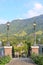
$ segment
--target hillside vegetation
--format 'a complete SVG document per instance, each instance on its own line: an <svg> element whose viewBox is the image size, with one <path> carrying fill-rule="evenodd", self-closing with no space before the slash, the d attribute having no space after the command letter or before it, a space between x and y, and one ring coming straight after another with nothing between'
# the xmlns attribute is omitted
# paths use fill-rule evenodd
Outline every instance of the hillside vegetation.
<svg viewBox="0 0 43 65"><path fill-rule="evenodd" d="M36 22L36 37L37 39L36 40L37 42L40 37L41 41L40 43L43 43L43 15L39 15L41 16L37 16L32 18L25 19L19 20L21 19L13 20L10 22L9 35L9 41L12 42L13 40L13 43L18 43L22 41L22 42L26 42L24 41L26 40L32 43L34 42L34 31L33 22ZM7 39L7 28L6 24L0 24L0 41L1 39L4 43L8 40ZM5 41L5 42L4 42L4 41Z"/></svg>
<svg viewBox="0 0 43 65"><path fill-rule="evenodd" d="M25 19L19 20L21 19L13 20L10 22L10 32L11 34L20 33L24 31L27 33L32 33L33 31L33 22L36 22L37 26L36 24L36 31L41 30L39 31L43 31L43 15L39 15L41 16L37 16L32 18ZM7 29L6 24L1 24L0 27L0 33L4 33L3 34L7 32L6 29L6 27Z"/></svg>

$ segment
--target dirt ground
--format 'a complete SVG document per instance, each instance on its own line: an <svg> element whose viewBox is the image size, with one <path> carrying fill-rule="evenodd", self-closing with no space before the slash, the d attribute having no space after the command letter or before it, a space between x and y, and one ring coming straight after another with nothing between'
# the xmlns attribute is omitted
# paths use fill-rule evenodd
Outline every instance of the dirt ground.
<svg viewBox="0 0 43 65"><path fill-rule="evenodd" d="M29 58L14 58L7 64L5 65L37 65Z"/></svg>

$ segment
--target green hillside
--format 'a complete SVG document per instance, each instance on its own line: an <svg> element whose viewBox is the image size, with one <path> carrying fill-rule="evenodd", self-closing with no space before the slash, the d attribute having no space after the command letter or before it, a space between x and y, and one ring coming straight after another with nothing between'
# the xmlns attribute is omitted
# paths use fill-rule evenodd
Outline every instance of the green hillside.
<svg viewBox="0 0 43 65"><path fill-rule="evenodd" d="M38 16L31 18L20 20L19 19L11 21L10 24L10 34L19 34L23 32L23 31L27 34L29 34L33 32L33 22L36 22L37 26L36 24L36 31L43 31L43 15L39 15L41 16ZM5 30L7 29L6 24L1 24L0 27L0 33L4 34L8 31Z"/></svg>
<svg viewBox="0 0 43 65"><path fill-rule="evenodd" d="M34 33L33 22L36 22L37 26L36 24L36 42L39 43L38 39L40 38L41 42L40 40L40 43L43 43L43 15L39 15L41 16L38 16L31 18L21 20L19 19L11 21L10 23L9 36L9 42L10 40L12 46L12 44L16 44L21 42L25 43L25 41L28 41L32 43L33 45L34 41L34 35L33 31ZM7 37L7 28L6 24L0 24L0 40L2 40L4 44L2 45L6 45Z"/></svg>

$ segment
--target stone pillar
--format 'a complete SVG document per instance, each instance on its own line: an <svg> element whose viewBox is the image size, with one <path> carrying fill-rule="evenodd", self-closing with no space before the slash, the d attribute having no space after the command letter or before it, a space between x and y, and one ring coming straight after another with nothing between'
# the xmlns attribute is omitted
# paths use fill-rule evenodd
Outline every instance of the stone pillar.
<svg viewBox="0 0 43 65"><path fill-rule="evenodd" d="M12 57L12 46L4 46L4 52L5 56L6 56L10 55L8 56Z"/></svg>
<svg viewBox="0 0 43 65"><path fill-rule="evenodd" d="M31 46L31 53L39 54L39 46Z"/></svg>

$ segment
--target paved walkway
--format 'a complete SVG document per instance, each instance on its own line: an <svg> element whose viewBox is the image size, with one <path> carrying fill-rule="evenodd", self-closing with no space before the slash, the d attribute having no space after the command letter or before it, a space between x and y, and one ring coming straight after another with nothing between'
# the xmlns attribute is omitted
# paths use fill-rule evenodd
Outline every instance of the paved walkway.
<svg viewBox="0 0 43 65"><path fill-rule="evenodd" d="M10 63L6 64L7 65L37 65L34 63L33 62L30 58L15 58L11 60Z"/></svg>

